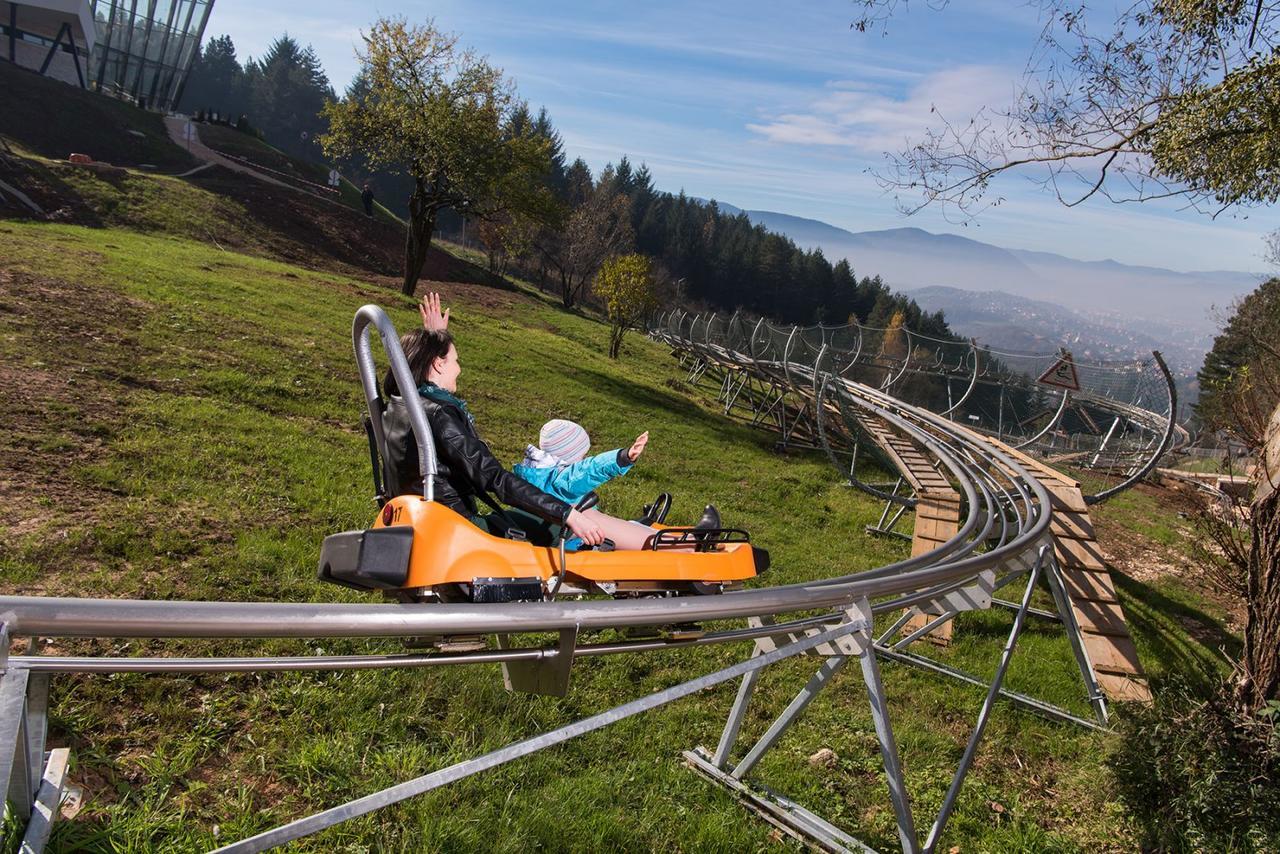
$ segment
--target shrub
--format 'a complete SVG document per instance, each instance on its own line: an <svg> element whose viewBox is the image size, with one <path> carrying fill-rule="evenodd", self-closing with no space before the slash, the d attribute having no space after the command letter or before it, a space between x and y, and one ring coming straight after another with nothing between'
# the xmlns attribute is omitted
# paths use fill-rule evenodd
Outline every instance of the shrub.
<svg viewBox="0 0 1280 854"><path fill-rule="evenodd" d="M611 327L609 353L610 358L618 358L623 336L627 329L634 327L646 313L657 307L651 263L645 256L638 254L629 254L610 258L602 266L594 283L594 293L603 300Z"/></svg>
<svg viewBox="0 0 1280 854"><path fill-rule="evenodd" d="M1166 686L1150 707L1131 709L1119 722L1120 745L1107 760L1118 782L1118 794L1142 827L1145 846L1171 851L1273 851L1280 848L1280 706L1273 702L1254 715L1247 715L1233 702L1232 684L1222 683L1204 693L1180 683Z"/></svg>

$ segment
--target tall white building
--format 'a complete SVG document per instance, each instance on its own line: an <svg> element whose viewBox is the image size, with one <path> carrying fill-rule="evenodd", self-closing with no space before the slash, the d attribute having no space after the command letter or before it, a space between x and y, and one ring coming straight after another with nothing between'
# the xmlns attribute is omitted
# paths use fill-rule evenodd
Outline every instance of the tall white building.
<svg viewBox="0 0 1280 854"><path fill-rule="evenodd" d="M0 58L62 81L85 88L91 83L89 61L96 44L97 29L89 0L24 0L20 3L9 0L0 0Z"/></svg>

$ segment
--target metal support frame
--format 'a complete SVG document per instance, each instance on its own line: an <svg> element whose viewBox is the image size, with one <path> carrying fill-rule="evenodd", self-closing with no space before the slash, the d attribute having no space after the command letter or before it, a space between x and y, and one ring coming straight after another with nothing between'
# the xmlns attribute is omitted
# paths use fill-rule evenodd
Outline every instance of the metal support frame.
<svg viewBox="0 0 1280 854"><path fill-rule="evenodd" d="M49 729L49 673L34 673L23 663L16 663L9 656L9 625L0 623L0 782L5 792L5 809L12 807L19 810L18 818L28 826L22 841L22 854L37 854L44 850L54 821L65 782L70 753L66 747L50 751L46 760L45 745ZM28 645L28 659L40 651L40 639L32 637Z"/></svg>
<svg viewBox="0 0 1280 854"><path fill-rule="evenodd" d="M0 643L6 656L5 667L0 676L0 779L3 783L7 804L20 812L19 819L27 826L21 847L22 854L34 854L43 851L56 816L66 776L70 752L65 747L46 753L49 681L51 677L45 673L33 673L25 666L12 664L7 658L9 640L7 631L0 630ZM32 652L38 643L32 638Z"/></svg>
<svg viewBox="0 0 1280 854"><path fill-rule="evenodd" d="M783 402L785 398L785 392L775 380L763 397L755 411L752 421L752 426L757 426L772 414Z"/></svg>
<svg viewBox="0 0 1280 854"><path fill-rule="evenodd" d="M1106 451L1107 447L1122 419L1118 414L1113 420L1108 430L1089 464L1092 467L1097 465L1099 460Z"/></svg>
<svg viewBox="0 0 1280 854"><path fill-rule="evenodd" d="M50 751L48 762L44 769L33 808L21 846L21 854L37 854L43 850L49 839L53 824L57 817L66 780L70 756L70 748L60 748Z"/></svg>
<svg viewBox="0 0 1280 854"><path fill-rule="evenodd" d="M1043 429L1034 435L1017 444L1011 445L1016 451L1033 446L1053 430L1060 421L1064 414L1071 396L1071 391L1063 389L1059 406Z"/></svg>
<svg viewBox="0 0 1280 854"><path fill-rule="evenodd" d="M877 524L864 526L866 533L873 535L895 537L909 542L914 539L911 535L896 530L896 526L910 505L890 499L885 501L885 506ZM899 490L905 482L904 478L899 477L894 485L891 495L896 499Z"/></svg>
<svg viewBox="0 0 1280 854"><path fill-rule="evenodd" d="M1018 574L1014 573L997 581L988 593L988 605L993 604L1013 610L1017 614L1053 620L1063 625L1096 720L1082 718L1060 707L1021 693L1000 689L999 695L1030 711L1053 720L1072 723L1092 729L1105 729L1110 722L1105 698L1094 674L1056 559L1047 545L1048 552L1037 558L1038 575L1042 576L1054 599L1056 613L1030 607L1029 602L1013 603L990 597L990 592L1017 580ZM877 652L884 658L978 686L987 685L984 680L957 668L937 662L923 655L904 651L905 647L937 626L950 620L965 610L973 610L953 600L931 609L941 614L903 638L895 640L896 635L915 613L926 613L918 606L908 609L876 642Z"/></svg>
<svg viewBox="0 0 1280 854"><path fill-rule="evenodd" d="M813 651L825 657L823 663L786 708L738 762L730 764L730 757L756 684L755 675L743 678L714 755L700 747L684 754L690 765L712 780L740 792L746 788L741 782L852 657L858 657L869 698L872 716L888 781L889 795L894 810L903 851L912 854L920 850L886 703L872 636L872 608L865 598L844 612L840 620L845 632L832 642L813 646ZM780 800L771 793L753 793L753 800L773 806L771 821L783 825L799 837L817 841L829 850L870 849L791 801ZM776 653L778 638L759 638L749 662ZM810 629L811 638L820 634Z"/></svg>
<svg viewBox="0 0 1280 854"><path fill-rule="evenodd" d="M789 799L763 786L746 784L745 780L766 752L772 748L853 655L859 657L903 852L929 854L936 851L997 701L1001 697L1055 719L1100 729L1099 724L1070 715L1049 705L1003 689L1003 682L1030 609L1030 599L1043 572L1055 572L1051 547L1044 544L1026 575L1027 582L992 680L984 681L965 675L965 680L988 689L965 749L942 804L923 843L919 841L905 785L877 659L881 657L897 661L918 658L889 650L881 644L907 621L904 615L878 642L871 637L870 608L864 600L845 612L846 625L858 627L835 648L830 644L814 648L813 652L827 657L797 695L738 762L731 763L732 745L737 742L759 671L744 676L714 754L699 746L683 755L690 766L705 777L735 793L749 808L792 836L828 852L871 851L866 844ZM769 653L771 638L759 638L750 660ZM953 609L938 619L952 619L959 609ZM939 665L939 673L952 670ZM972 607L984 607L979 600Z"/></svg>
<svg viewBox="0 0 1280 854"><path fill-rule="evenodd" d="M1081 627L1076 619L1070 596L1063 579L1061 569L1055 557L1051 555L1045 573L1047 584L1054 599L1058 614L1065 628L1078 668L1087 688L1088 698L1098 722L1104 727L1109 726L1109 713L1106 698L1096 678L1082 635Z"/></svg>
<svg viewBox="0 0 1280 854"><path fill-rule="evenodd" d="M0 679L0 782L4 785L8 800L19 805L32 804L34 797L33 770L39 762L33 760L31 753L32 744L29 732L29 719L27 705L27 694L30 674L25 668L9 667Z"/></svg>
<svg viewBox="0 0 1280 854"><path fill-rule="evenodd" d="M577 627L560 630L558 648L551 656L528 661L509 661L501 663L506 690L561 697L567 694L577 641ZM512 649L509 635L499 634L497 640L500 649Z"/></svg>
<svg viewBox="0 0 1280 854"><path fill-rule="evenodd" d="M419 777L218 849L218 852L241 854L261 851L312 834L348 820L567 741L573 738L602 728L618 721L700 692L711 687L749 674L790 657L839 641L862 628L861 624L843 622L835 626L795 640L771 651L553 730L515 743L483 755Z"/></svg>
<svg viewBox="0 0 1280 854"><path fill-rule="evenodd" d="M1153 351L1153 357L1165 382L1168 410L1164 431L1157 445L1145 462L1127 478L1120 483L1097 494L1084 496L1085 503L1091 506L1104 501L1116 494L1129 488L1147 476L1155 467L1161 457L1169 447L1178 428L1176 421L1177 399L1176 385L1167 365L1159 351Z"/></svg>

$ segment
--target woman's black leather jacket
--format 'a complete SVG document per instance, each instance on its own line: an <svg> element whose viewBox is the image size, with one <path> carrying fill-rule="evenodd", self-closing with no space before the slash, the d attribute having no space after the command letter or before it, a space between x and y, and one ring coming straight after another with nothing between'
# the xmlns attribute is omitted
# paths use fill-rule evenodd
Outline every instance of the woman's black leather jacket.
<svg viewBox="0 0 1280 854"><path fill-rule="evenodd" d="M505 469L478 435L470 419L458 406L426 397L421 398L437 451L438 469L435 482L435 499L465 516L477 514L476 495L482 488L502 502L526 511L552 523L563 524L571 509L570 505L538 489ZM390 496L423 492L422 474L419 469L418 449L403 398L390 395L383 420L388 459L384 461L385 489Z"/></svg>

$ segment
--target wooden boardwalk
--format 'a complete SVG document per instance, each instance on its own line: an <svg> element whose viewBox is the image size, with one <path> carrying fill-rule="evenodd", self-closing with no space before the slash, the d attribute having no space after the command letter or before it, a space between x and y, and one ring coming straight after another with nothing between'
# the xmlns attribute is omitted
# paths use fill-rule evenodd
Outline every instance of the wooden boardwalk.
<svg viewBox="0 0 1280 854"><path fill-rule="evenodd" d="M1109 570L1096 539L1096 533L1078 481L990 437L978 437L1015 459L1035 475L1051 495L1052 514L1051 527L1055 555L1090 666L1101 688L1112 700L1150 702L1151 695ZM911 555L927 553L956 535L961 517L961 498L950 482L916 444L892 432L879 421L868 419L862 424L870 436L895 465L917 498ZM953 635L951 620L933 629L925 638L946 645ZM908 633L924 626L931 617L918 613L905 627Z"/></svg>
<svg viewBox="0 0 1280 854"><path fill-rule="evenodd" d="M989 437L989 442L1014 456L1035 474L1051 495L1053 512L1051 526L1057 560L1091 666L1102 690L1113 700L1150 702L1151 696L1110 572L1096 538L1096 533L1078 481Z"/></svg>
<svg viewBox="0 0 1280 854"><path fill-rule="evenodd" d="M938 471L928 457L912 442L893 433L879 420L865 419L862 426L894 463L904 480L914 492L917 500L911 554L915 556L929 552L948 541L958 533L961 516L961 501L958 493L947 478ZM943 646L949 643L953 632L953 621L947 621L931 629L924 637ZM922 611L911 618L904 628L906 634L922 628L934 617L941 614Z"/></svg>

